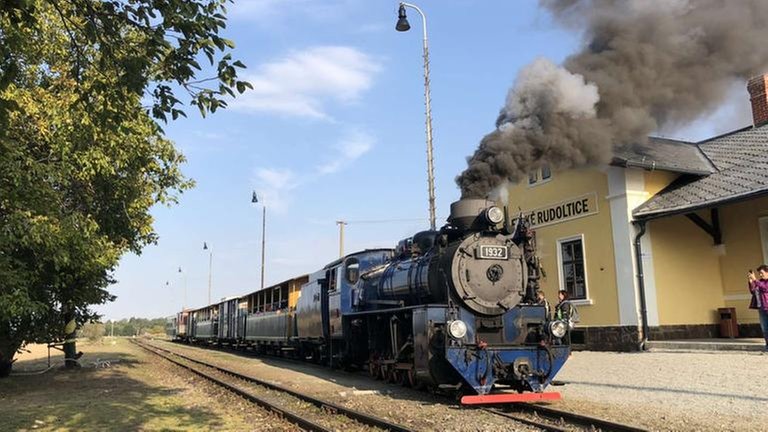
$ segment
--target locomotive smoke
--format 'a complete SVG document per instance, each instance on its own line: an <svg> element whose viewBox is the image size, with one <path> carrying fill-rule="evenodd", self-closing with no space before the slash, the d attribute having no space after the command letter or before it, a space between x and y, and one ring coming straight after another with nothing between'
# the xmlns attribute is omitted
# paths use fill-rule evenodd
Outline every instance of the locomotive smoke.
<svg viewBox="0 0 768 432"><path fill-rule="evenodd" d="M509 93L496 123L496 129L481 140L479 147L468 161L468 168L455 179L462 192L462 198L485 197L505 180L517 182L530 171L546 163L556 170L591 164L609 163L616 148L645 143L649 134L662 128L679 127L715 110L724 102L729 86L735 81L745 83L748 78L768 70L768 0L748 0L730 2L723 0L672 0L661 2L638 0L540 0L541 5L549 10L557 22L568 28L582 30L585 41L583 50L567 58L562 68L544 59L536 60L521 71Z"/></svg>

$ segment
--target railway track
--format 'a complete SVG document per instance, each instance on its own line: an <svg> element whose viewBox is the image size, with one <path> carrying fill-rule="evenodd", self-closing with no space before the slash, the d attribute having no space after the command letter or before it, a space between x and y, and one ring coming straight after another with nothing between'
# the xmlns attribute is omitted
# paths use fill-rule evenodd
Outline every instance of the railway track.
<svg viewBox="0 0 768 432"><path fill-rule="evenodd" d="M589 416L579 414L539 405L522 403L503 408L480 408L484 411L533 427L546 431L559 432L578 430L622 432L635 432L646 431L646 429ZM249 357L259 357L263 355L246 351L223 348L207 347L218 351L227 352L239 355L245 355ZM157 349L177 355L197 363L206 364L177 353L152 345ZM275 359L302 364L307 363L289 358L270 356ZM273 385L268 382L264 385Z"/></svg>
<svg viewBox="0 0 768 432"><path fill-rule="evenodd" d="M484 408L482 410L547 431L556 432L572 431L574 428L592 431L615 432L646 432L646 429L598 418L538 405L530 404L518 404L508 409ZM528 416L520 415L519 410L530 415Z"/></svg>
<svg viewBox="0 0 768 432"><path fill-rule="evenodd" d="M218 385L274 413L304 430L323 432L329 432L337 430L356 430L372 428L379 430L398 432L411 432L408 428L368 414L353 410L261 380L223 368L150 344L134 341L138 346Z"/></svg>

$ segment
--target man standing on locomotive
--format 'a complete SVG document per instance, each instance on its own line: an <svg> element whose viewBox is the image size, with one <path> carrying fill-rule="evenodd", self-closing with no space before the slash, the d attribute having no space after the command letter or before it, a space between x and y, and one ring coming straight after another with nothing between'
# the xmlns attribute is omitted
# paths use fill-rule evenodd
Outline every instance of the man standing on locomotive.
<svg viewBox="0 0 768 432"><path fill-rule="evenodd" d="M768 352L768 265L760 265L757 269L759 280L751 269L748 272L748 277L749 287L752 297L749 308L758 310L760 323L766 345L763 352Z"/></svg>

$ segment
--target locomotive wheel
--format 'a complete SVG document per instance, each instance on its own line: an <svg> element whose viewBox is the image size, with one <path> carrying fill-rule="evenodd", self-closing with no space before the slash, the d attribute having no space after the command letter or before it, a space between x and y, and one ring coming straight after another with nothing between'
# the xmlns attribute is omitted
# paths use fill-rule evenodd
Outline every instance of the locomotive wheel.
<svg viewBox="0 0 768 432"><path fill-rule="evenodd" d="M400 381L400 371L398 370L393 366L392 365L389 371L388 381L391 383L399 383Z"/></svg>
<svg viewBox="0 0 768 432"><path fill-rule="evenodd" d="M408 369L404 374L404 379L405 385L412 388L417 389L424 388L420 381L416 377L414 369Z"/></svg>
<svg viewBox="0 0 768 432"><path fill-rule="evenodd" d="M374 379L377 379L379 374L378 372L379 368L375 361L371 360L368 363L368 368L369 376Z"/></svg>
<svg viewBox="0 0 768 432"><path fill-rule="evenodd" d="M411 370L401 370L399 375L400 375L399 383L404 387L412 387L411 382Z"/></svg>

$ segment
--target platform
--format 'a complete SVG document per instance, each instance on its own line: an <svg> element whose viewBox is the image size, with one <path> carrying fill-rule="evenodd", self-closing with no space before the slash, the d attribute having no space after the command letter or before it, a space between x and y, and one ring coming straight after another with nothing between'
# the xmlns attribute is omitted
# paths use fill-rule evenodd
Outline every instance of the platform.
<svg viewBox="0 0 768 432"><path fill-rule="evenodd" d="M717 338L715 339L696 339L649 341L647 343L647 348L652 351L690 351L694 350L709 351L763 351L765 347L765 341L761 338Z"/></svg>

